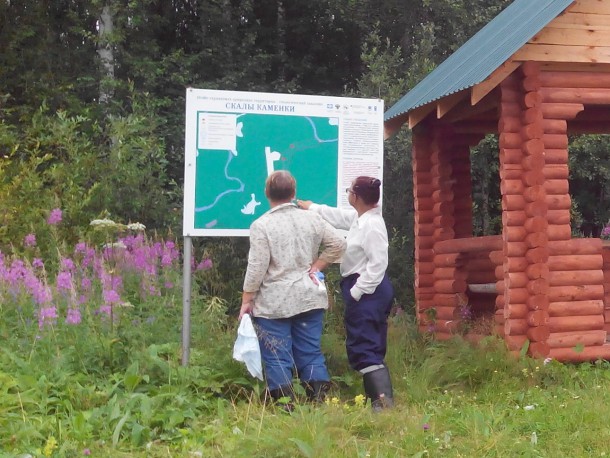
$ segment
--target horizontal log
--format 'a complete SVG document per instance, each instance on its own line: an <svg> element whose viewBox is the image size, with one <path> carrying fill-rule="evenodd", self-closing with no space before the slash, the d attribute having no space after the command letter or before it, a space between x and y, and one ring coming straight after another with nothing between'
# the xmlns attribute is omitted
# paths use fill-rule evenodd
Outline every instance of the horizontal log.
<svg viewBox="0 0 610 458"><path fill-rule="evenodd" d="M465 292L467 288L467 283L463 280L438 280L434 282L434 288L438 293L442 293L446 294L455 293Z"/></svg>
<svg viewBox="0 0 610 458"><path fill-rule="evenodd" d="M567 120L575 118L578 113L584 110L584 105L581 103L546 103L543 101L541 108L542 114L545 119L558 119Z"/></svg>
<svg viewBox="0 0 610 458"><path fill-rule="evenodd" d="M563 179L546 179L542 186L544 190L547 194L565 194L569 193L569 188L568 181ZM528 186L520 179L507 179L502 181L500 187L502 194L523 194Z"/></svg>
<svg viewBox="0 0 610 458"><path fill-rule="evenodd" d="M575 301L598 300L603 299L604 293L604 289L603 285L596 285L586 284L588 285L568 286L551 286L549 290L549 299L551 303L556 302Z"/></svg>
<svg viewBox="0 0 610 458"><path fill-rule="evenodd" d="M524 335L505 335L504 338L507 348L512 351L520 351L528 341L527 337Z"/></svg>
<svg viewBox="0 0 610 458"><path fill-rule="evenodd" d="M483 251L502 250L502 241L500 236L482 236L484 237L479 237L456 239L442 241L435 243L434 250L436 254L457 253L462 253Z"/></svg>
<svg viewBox="0 0 610 458"><path fill-rule="evenodd" d="M586 315L588 316L552 317L549 318L549 327L552 332L567 332L574 331L597 330L603 330L604 326L604 319L603 315Z"/></svg>
<svg viewBox="0 0 610 458"><path fill-rule="evenodd" d="M511 243L507 243L505 249L506 257L524 257L529 249L527 243L523 242L515 242ZM500 263L504 263L504 258L502 258Z"/></svg>
<svg viewBox="0 0 610 458"><path fill-rule="evenodd" d="M504 325L504 331L505 335L525 335L529 327L526 319L506 319Z"/></svg>
<svg viewBox="0 0 610 458"><path fill-rule="evenodd" d="M565 166L568 162L568 148L560 148L558 149L547 147L544 154L545 158L545 164L547 167L553 165L558 165Z"/></svg>
<svg viewBox="0 0 610 458"><path fill-rule="evenodd" d="M496 288L496 284L494 281L493 283L475 284L468 284L468 291L475 293L484 294L495 294L497 293Z"/></svg>
<svg viewBox="0 0 610 458"><path fill-rule="evenodd" d="M491 262L495 265L501 265L504 261L505 256L501 248L498 250L493 250L489 252L489 258Z"/></svg>
<svg viewBox="0 0 610 458"><path fill-rule="evenodd" d="M468 296L464 293L440 293L434 295L435 306L448 307L458 307L468 303Z"/></svg>
<svg viewBox="0 0 610 458"><path fill-rule="evenodd" d="M527 319L529 311L527 305L522 303L516 304L511 304L507 307L505 307L501 310L506 320L507 319Z"/></svg>
<svg viewBox="0 0 610 458"><path fill-rule="evenodd" d="M561 72L545 71L540 74L540 82L542 86L547 87L563 88L568 87L591 88L606 88L610 89L610 74L595 72Z"/></svg>
<svg viewBox="0 0 610 458"><path fill-rule="evenodd" d="M600 359L610 359L610 345L603 345L599 346L586 346L582 349L570 348L551 348L548 356L560 362L577 362L594 361Z"/></svg>
<svg viewBox="0 0 610 458"><path fill-rule="evenodd" d="M439 267L434 270L433 275L436 280L449 280L453 279L460 280L466 280L468 274L466 271L459 269L455 267Z"/></svg>
<svg viewBox="0 0 610 458"><path fill-rule="evenodd" d="M594 255L571 255L549 256L548 261L549 268L554 271L591 270L595 270L602 269L603 265L603 260L600 254Z"/></svg>
<svg viewBox="0 0 610 458"><path fill-rule="evenodd" d="M567 131L567 124L566 120L562 119L543 119L542 124L545 133L560 134L565 134Z"/></svg>
<svg viewBox="0 0 610 458"><path fill-rule="evenodd" d="M602 241L597 238L575 238L570 240L560 241L549 241L548 248L551 256L568 255L589 255L601 253Z"/></svg>
<svg viewBox="0 0 610 458"><path fill-rule="evenodd" d="M552 317L566 317L577 316L598 315L602 315L604 312L604 304L603 300L584 300L582 301L558 302L551 302L549 305L549 315Z"/></svg>
<svg viewBox="0 0 610 458"><path fill-rule="evenodd" d="M549 275L549 282L551 286L568 286L591 285L603 285L604 281L603 272L600 268L599 270L583 270L561 271L551 271Z"/></svg>
<svg viewBox="0 0 610 458"><path fill-rule="evenodd" d="M546 154L545 157L545 166L542 171L545 180L567 180L569 176L569 169L567 164L550 164L546 163ZM513 164L505 163L500 172L500 176L502 180L523 180L525 171L520 163L522 161L518 160Z"/></svg>
<svg viewBox="0 0 610 458"><path fill-rule="evenodd" d="M505 294L508 299L511 303L525 303L531 295L530 294L525 287L520 288L509 288Z"/></svg>
<svg viewBox="0 0 610 458"><path fill-rule="evenodd" d="M562 332L556 333L551 333L547 342L551 348L567 348L579 345L589 346L602 345L606 342L606 330L594 330L592 331Z"/></svg>
<svg viewBox="0 0 610 458"><path fill-rule="evenodd" d="M526 288L530 281L527 275L523 272L519 272L517 273L507 273L505 276L505 282L509 288Z"/></svg>
<svg viewBox="0 0 610 458"><path fill-rule="evenodd" d="M544 103L572 103L593 104L605 105L610 104L610 89L604 88L540 88L540 94Z"/></svg>
<svg viewBox="0 0 610 458"><path fill-rule="evenodd" d="M454 252L452 253L447 253L435 254L433 259L434 263L437 267L461 267L466 264L466 260L461 253Z"/></svg>

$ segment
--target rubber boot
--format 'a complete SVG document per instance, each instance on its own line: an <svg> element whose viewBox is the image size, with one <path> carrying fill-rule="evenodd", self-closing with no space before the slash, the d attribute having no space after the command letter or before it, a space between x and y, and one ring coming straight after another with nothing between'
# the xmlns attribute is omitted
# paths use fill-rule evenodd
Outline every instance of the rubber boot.
<svg viewBox="0 0 610 458"><path fill-rule="evenodd" d="M308 381L306 382L302 382L302 386L304 387L308 401L318 404L324 402L326 398L326 395L330 389L330 381Z"/></svg>
<svg viewBox="0 0 610 458"><path fill-rule="evenodd" d="M276 389L269 390L270 397L274 400L275 404L285 411L289 413L294 410L294 401L295 397L292 385L283 385Z"/></svg>
<svg viewBox="0 0 610 458"><path fill-rule="evenodd" d="M363 379L364 389L367 397L371 399L371 404L373 411L378 412L386 408L390 408L394 406L393 393L392 385L388 368L384 366L371 372L364 374Z"/></svg>

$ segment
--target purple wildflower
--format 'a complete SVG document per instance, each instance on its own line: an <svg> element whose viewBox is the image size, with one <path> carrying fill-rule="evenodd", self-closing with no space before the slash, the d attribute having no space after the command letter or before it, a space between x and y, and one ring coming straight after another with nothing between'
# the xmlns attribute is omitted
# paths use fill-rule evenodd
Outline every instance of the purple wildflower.
<svg viewBox="0 0 610 458"><path fill-rule="evenodd" d="M89 291L91 288L92 284L91 279L90 279L87 277L83 277L81 280L81 288L86 291Z"/></svg>
<svg viewBox="0 0 610 458"><path fill-rule="evenodd" d="M58 290L71 290L73 286L72 283L72 276L70 272L62 271L57 274L57 277L56 282Z"/></svg>
<svg viewBox="0 0 610 458"><path fill-rule="evenodd" d="M213 264L211 259L208 258L203 260L197 265L196 270L208 270L212 268Z"/></svg>
<svg viewBox="0 0 610 458"><path fill-rule="evenodd" d="M77 325L81 323L81 314L79 309L77 308L69 308L67 312L66 323L68 324Z"/></svg>
<svg viewBox="0 0 610 458"><path fill-rule="evenodd" d="M105 290L107 291L103 291L103 297L106 304L115 304L119 302L120 302L120 297L118 293L116 291L112 290Z"/></svg>
<svg viewBox="0 0 610 458"><path fill-rule="evenodd" d="M40 308L39 313L39 329L41 329L47 324L55 324L57 317L57 310L55 306L51 306L49 307L44 307Z"/></svg>
<svg viewBox="0 0 610 458"><path fill-rule="evenodd" d="M69 258L62 258L61 261L61 268L64 270L70 271L74 270L75 266L73 261Z"/></svg>
<svg viewBox="0 0 610 458"><path fill-rule="evenodd" d="M52 209L47 220L48 225L55 225L62 221L62 210L58 208Z"/></svg>
<svg viewBox="0 0 610 458"><path fill-rule="evenodd" d="M424 431L428 431L430 429L430 425L428 423L424 423L423 426L422 425Z"/></svg>
<svg viewBox="0 0 610 458"><path fill-rule="evenodd" d="M34 258L32 262L32 266L36 268L43 268L44 266L44 265L43 261L39 258Z"/></svg>
<svg viewBox="0 0 610 458"><path fill-rule="evenodd" d="M172 282L168 281L166 281L164 285L164 286L166 289L170 289L173 288L174 284Z"/></svg>
<svg viewBox="0 0 610 458"><path fill-rule="evenodd" d="M29 234L27 234L24 238L24 246L27 247L31 247L36 246L36 238L35 234L31 233Z"/></svg>
<svg viewBox="0 0 610 458"><path fill-rule="evenodd" d="M91 455L91 453L90 449L86 448L83 451L83 455L87 456Z"/></svg>

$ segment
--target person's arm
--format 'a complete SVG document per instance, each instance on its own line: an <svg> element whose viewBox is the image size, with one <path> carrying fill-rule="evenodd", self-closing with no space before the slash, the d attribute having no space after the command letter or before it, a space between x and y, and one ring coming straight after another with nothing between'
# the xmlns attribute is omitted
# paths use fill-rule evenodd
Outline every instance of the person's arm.
<svg viewBox="0 0 610 458"><path fill-rule="evenodd" d="M267 238L263 230L255 222L250 229L250 248L248 258L248 264L243 286L242 303L239 318L241 318L243 314L252 312L253 302L255 296L258 291L268 269L270 261L270 251Z"/></svg>
<svg viewBox="0 0 610 458"><path fill-rule="evenodd" d="M338 229L349 230L354 221L358 216L356 211L351 209L341 209L321 204L317 204L308 200L297 200L297 205L302 209L314 211L319 214L334 227Z"/></svg>
<svg viewBox="0 0 610 458"><path fill-rule="evenodd" d="M365 271L361 273L353 287L349 290L351 295L358 302L363 294L369 294L373 293L384 277L388 264L388 243L387 232L383 220L376 220L367 229L363 243L363 247L367 260Z"/></svg>

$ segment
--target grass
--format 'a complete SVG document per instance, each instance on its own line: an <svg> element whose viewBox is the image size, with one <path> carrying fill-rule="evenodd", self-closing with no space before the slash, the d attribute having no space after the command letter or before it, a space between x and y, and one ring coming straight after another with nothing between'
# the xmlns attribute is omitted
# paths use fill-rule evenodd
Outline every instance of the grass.
<svg viewBox="0 0 610 458"><path fill-rule="evenodd" d="M516 360L504 351L502 343L490 337L476 346L460 340L442 343L430 342L417 335L413 324L403 317L392 320L388 361L394 383L396 408L376 415L353 400L361 391L359 376L349 371L341 344L341 333L328 329L324 344L335 383L327 405L299 405L291 416L262 401L263 386L244 377L245 369L225 357L230 353L234 329L216 330L214 335L199 335L193 347L193 364L188 369L180 368L177 344L139 349L126 371L103 376L71 372L58 367L32 367L24 360L3 350L0 397L2 444L5 451L1 456L82 456L86 448L97 457L298 457L415 457L438 456L463 457L554 457L607 456L610 431L606 418L610 395L609 363L566 365L553 361L548 364L532 359ZM53 436L58 445L45 455L45 447ZM218 359L210 365L209 357Z"/></svg>
<svg viewBox="0 0 610 458"><path fill-rule="evenodd" d="M573 457L610 456L610 428L606 419L610 396L610 364L604 360L589 364L570 365L510 356L502 342L489 336L475 345L458 338L448 342L435 342L419 334L411 318L404 313L391 319L387 362L393 378L396 408L375 415L361 403L361 377L349 368L345 352L340 301L327 315L323 346L334 384L326 405L300 404L290 415L264 402L264 384L248 376L245 367L231 359L238 320L228 312L228 302L208 294L219 284L213 270L197 270L192 305L192 360L187 368L180 366L181 316L180 268L170 246L143 240L138 265L151 266L139 274L127 257L97 257L95 272L76 256L74 265L60 258L55 264L71 272L73 281L89 275L91 286L85 292L76 280L65 288L51 282L56 277L29 267L29 258L21 265L13 255L0 262L0 457L326 457ZM31 298L41 287L54 296L44 307L54 306L57 318L39 322L41 309ZM111 283L121 295L123 303L112 306L110 315L100 312ZM78 323L68 323L66 311L78 307L81 314ZM88 291L83 303L74 300Z"/></svg>

